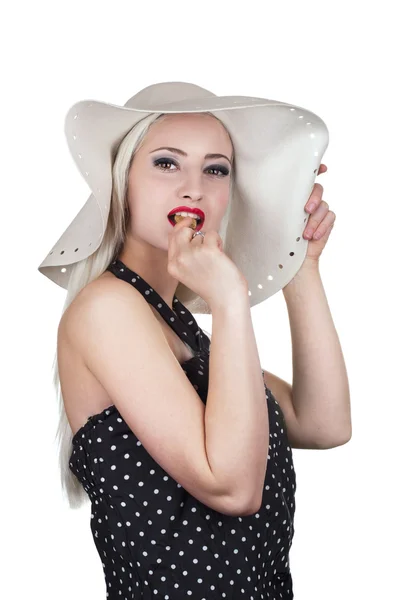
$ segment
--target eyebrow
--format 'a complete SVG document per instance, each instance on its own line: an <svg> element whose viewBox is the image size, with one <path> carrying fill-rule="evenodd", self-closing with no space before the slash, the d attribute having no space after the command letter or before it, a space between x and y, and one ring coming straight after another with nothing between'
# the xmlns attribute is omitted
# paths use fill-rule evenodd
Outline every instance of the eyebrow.
<svg viewBox="0 0 400 600"><path fill-rule="evenodd" d="M176 153L186 157L188 156L187 153L180 149L171 147L161 147L149 152L151 153L155 152L159 150L167 150L173 153ZM220 158L226 158L231 165L231 160L226 156L222 154L214 153L209 153L211 154L206 154L204 158L207 159L209 158L213 159Z"/></svg>

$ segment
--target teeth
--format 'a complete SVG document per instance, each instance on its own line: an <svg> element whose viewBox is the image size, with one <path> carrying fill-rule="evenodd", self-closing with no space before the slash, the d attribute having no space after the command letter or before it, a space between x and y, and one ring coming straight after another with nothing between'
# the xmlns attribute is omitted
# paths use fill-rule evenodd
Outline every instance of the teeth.
<svg viewBox="0 0 400 600"><path fill-rule="evenodd" d="M200 216L190 212L179 211L170 216L173 217L176 215L181 215L185 217L190 216L188 217L196 218L199 222L201 219L201 217Z"/></svg>

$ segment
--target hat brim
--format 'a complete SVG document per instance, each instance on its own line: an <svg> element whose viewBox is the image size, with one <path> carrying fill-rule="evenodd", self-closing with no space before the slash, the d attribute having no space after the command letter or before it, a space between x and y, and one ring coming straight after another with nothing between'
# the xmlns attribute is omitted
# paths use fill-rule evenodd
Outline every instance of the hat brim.
<svg viewBox="0 0 400 600"><path fill-rule="evenodd" d="M222 121L230 133L235 150L235 201L230 220L239 225L229 225L225 251L245 274L248 281L256 280L267 255L274 266L266 276L269 280L257 282L259 287L252 291L251 306L274 294L290 281L303 262L308 243L299 233L304 225L304 206L311 191L321 161L329 140L327 127L320 117L301 107L273 100L243 96L212 96L151 105L151 110L143 105L123 106L92 100L81 101L71 107L65 119L65 133L71 154L79 170L93 192L83 207L39 267L39 271L67 290L68 284L69 266L91 255L99 246L103 237L110 209L113 158L121 141L134 125L148 115L156 113L177 113L210 112Z"/></svg>

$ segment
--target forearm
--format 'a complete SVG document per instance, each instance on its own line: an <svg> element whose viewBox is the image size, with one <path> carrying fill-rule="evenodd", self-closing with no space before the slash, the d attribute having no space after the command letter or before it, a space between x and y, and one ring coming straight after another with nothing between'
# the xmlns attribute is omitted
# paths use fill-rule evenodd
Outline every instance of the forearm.
<svg viewBox="0 0 400 600"><path fill-rule="evenodd" d="M303 266L298 274L283 290L288 310L292 340L292 351L293 373L292 396L293 406L299 422L315 435L315 440L323 445L331 441L336 442L344 441L351 437L350 393L345 363L339 340L330 311L317 264L311 263Z"/></svg>
<svg viewBox="0 0 400 600"><path fill-rule="evenodd" d="M211 470L216 478L232 497L251 504L261 497L267 463L269 443L269 426L267 402L259 357L251 318L250 305L247 292L242 295L235 294L229 305L212 309L213 323L209 365L209 387L206 406L205 417L206 450Z"/></svg>

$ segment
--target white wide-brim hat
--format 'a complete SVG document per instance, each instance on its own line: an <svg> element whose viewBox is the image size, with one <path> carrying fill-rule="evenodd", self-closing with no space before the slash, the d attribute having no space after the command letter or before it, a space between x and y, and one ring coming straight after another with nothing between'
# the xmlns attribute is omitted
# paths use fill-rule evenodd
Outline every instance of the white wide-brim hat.
<svg viewBox="0 0 400 600"><path fill-rule="evenodd" d="M311 193L325 151L329 142L328 129L320 117L304 108L279 101L247 96L218 96L198 85L182 82L163 82L146 87L133 96L122 106L91 100L80 101L71 107L65 118L65 132L69 149L81 174L87 182L92 192L84 205L41 263L38 270L61 287L67 289L71 267L96 251L101 244L109 215L112 189L112 162L121 141L136 123L152 113L189 113L210 112L222 122L230 134L234 148L235 180L231 211L223 249L244 275L248 283L250 305L254 306L281 290L298 272L306 256L308 241L303 238L305 223L309 216L304 207ZM193 312L205 313L210 312L206 304L197 294L192 293L180 300Z"/></svg>

